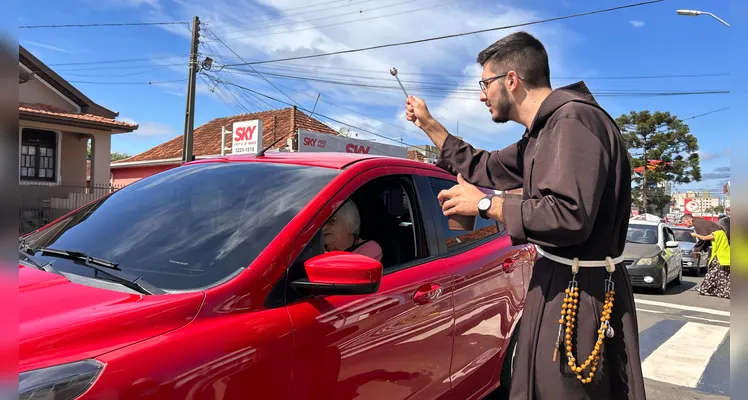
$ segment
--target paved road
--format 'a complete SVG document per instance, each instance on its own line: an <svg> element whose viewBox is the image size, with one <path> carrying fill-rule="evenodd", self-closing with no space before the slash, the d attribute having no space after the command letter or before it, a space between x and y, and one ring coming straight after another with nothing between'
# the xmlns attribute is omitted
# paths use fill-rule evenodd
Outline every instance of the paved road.
<svg viewBox="0 0 748 400"><path fill-rule="evenodd" d="M637 289L635 294L640 334L640 349L648 399L658 400L705 399L729 399L730 353L730 300L699 295L694 289L703 281L703 276L698 277L684 276L684 284L670 287L666 294L660 295Z"/></svg>

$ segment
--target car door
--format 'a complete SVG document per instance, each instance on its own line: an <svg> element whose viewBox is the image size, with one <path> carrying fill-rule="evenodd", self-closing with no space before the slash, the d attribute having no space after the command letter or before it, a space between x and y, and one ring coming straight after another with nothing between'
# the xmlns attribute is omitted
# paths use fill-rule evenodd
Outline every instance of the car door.
<svg viewBox="0 0 748 400"><path fill-rule="evenodd" d="M439 210L433 217L436 223L439 237L439 250L448 266L454 271L455 339L450 372L452 378L453 398L458 399L472 398L483 390L498 382L501 361L513 330L519 319L526 291L523 273L532 266L533 259L528 246L512 246L504 227L494 221L477 217L474 230L468 231L449 230L448 219ZM434 175L428 177L429 188L436 194L455 185L454 177ZM490 190L482 189L487 193L495 193Z"/></svg>
<svg viewBox="0 0 748 400"><path fill-rule="evenodd" d="M293 390L295 399L436 399L449 394L454 324L453 305L453 272L437 254L434 221L424 213L422 195L412 186L405 190L412 211L415 240L421 256L404 264L386 267L378 291L369 295L297 297L287 288L287 309L294 332L293 367ZM319 229L337 207L357 190L376 178L392 176L412 184L414 170L390 167L372 170L358 176L344 187L322 210L298 241L300 245L320 239ZM304 266L295 262L290 266L289 275L296 269Z"/></svg>
<svg viewBox="0 0 748 400"><path fill-rule="evenodd" d="M675 248L665 248L669 255L668 265L668 269L670 276L674 278L678 276L682 267L682 253L680 247ZM674 233L671 228L665 226L665 245L670 241L675 241L675 237Z"/></svg>

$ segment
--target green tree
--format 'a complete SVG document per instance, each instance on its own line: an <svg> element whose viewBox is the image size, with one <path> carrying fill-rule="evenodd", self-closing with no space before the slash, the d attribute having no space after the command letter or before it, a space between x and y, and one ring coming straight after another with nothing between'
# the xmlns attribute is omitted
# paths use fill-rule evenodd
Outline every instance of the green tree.
<svg viewBox="0 0 748 400"><path fill-rule="evenodd" d="M698 140L690 131L689 126L676 116L666 112L644 110L639 112L632 111L615 119L620 129L629 152L635 186L632 191L633 203L644 211L657 213L670 203L670 198L660 184L667 182L674 184L684 184L701 180L700 160L698 153Z"/></svg>
<svg viewBox="0 0 748 400"><path fill-rule="evenodd" d="M121 160L126 159L131 157L131 156L125 153L116 152L112 152L111 155L111 160L112 162Z"/></svg>
<svg viewBox="0 0 748 400"><path fill-rule="evenodd" d="M111 162L122 160L131 157L131 156L125 153L115 152L111 152L110 160L113 161ZM88 144L87 149L87 160L91 160L91 148L90 144Z"/></svg>

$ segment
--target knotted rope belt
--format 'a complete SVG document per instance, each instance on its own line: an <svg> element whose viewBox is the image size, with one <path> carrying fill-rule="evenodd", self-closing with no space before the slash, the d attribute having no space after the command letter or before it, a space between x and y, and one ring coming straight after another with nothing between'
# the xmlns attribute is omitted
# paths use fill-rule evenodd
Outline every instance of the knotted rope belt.
<svg viewBox="0 0 748 400"><path fill-rule="evenodd" d="M615 292L612 277L616 264L622 262L623 256L615 258L608 257L604 260L581 261L577 258L569 259L548 253L538 247L537 252L550 260L572 267L572 278L567 287L563 301L558 334L553 356L553 362L557 361L559 349L564 342L567 358L567 364L576 375L578 380L584 384L590 383L598 367L605 337L614 338L614 331L609 322L613 306ZM577 365L576 359L573 355L572 341L579 303L579 289L576 277L580 267L605 267L609 275L605 282L605 300L600 319L600 327L598 331L598 337L593 350L585 362L581 365ZM586 378L581 373L591 366L590 372Z"/></svg>

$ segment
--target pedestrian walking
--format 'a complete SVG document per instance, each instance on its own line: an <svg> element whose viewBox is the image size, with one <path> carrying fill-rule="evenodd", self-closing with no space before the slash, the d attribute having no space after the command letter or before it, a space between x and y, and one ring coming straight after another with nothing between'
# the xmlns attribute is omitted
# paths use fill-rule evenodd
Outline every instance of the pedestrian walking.
<svg viewBox="0 0 748 400"><path fill-rule="evenodd" d="M498 123L512 121L525 125L525 133L518 142L498 151L479 150L451 134L431 115L425 101L409 95L406 102L406 118L423 130L441 151L437 165L458 176L458 185L438 195L445 215L467 215L493 219L505 225L513 244L534 243L540 256L534 266L518 336L510 398L514 400L646 399L639 355L638 331L633 294L628 274L622 260L631 205L631 169L627 152L619 130L614 121L599 105L583 82L551 90L548 56L542 43L528 33L520 32L506 36L479 53L477 61L483 68L480 100L487 106L493 120ZM523 199L513 199L485 195L473 185L505 190L523 188Z"/></svg>

